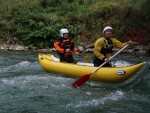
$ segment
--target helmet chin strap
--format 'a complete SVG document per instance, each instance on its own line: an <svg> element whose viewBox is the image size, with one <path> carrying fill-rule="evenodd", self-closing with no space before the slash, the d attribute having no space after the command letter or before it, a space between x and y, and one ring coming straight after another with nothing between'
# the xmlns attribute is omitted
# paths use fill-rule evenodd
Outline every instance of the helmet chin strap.
<svg viewBox="0 0 150 113"><path fill-rule="evenodd" d="M105 39L109 39L110 37L105 36L104 35Z"/></svg>
<svg viewBox="0 0 150 113"><path fill-rule="evenodd" d="M108 36L104 35L105 40L106 39L109 39L113 37L113 34L112 36Z"/></svg>

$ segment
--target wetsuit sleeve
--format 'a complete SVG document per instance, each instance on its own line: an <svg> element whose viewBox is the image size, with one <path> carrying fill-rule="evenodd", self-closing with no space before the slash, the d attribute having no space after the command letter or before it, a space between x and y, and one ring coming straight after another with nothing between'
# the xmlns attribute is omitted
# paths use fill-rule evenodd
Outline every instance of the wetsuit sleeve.
<svg viewBox="0 0 150 113"><path fill-rule="evenodd" d="M74 46L74 40L71 40L71 49L73 52L77 52L79 50L75 47Z"/></svg>
<svg viewBox="0 0 150 113"><path fill-rule="evenodd" d="M104 40L105 39L101 38L97 40L94 45L94 55L101 60L102 60L106 57L102 54L101 55L101 50L103 46Z"/></svg>
<svg viewBox="0 0 150 113"><path fill-rule="evenodd" d="M75 48L74 47L73 52L77 52L78 50L79 49Z"/></svg>
<svg viewBox="0 0 150 113"><path fill-rule="evenodd" d="M56 51L60 53L64 53L65 51L66 50L60 47L60 42L54 42L54 46Z"/></svg>
<svg viewBox="0 0 150 113"><path fill-rule="evenodd" d="M118 48L123 48L126 44L127 46L127 43L123 43L118 40L114 38L112 38L113 45Z"/></svg>

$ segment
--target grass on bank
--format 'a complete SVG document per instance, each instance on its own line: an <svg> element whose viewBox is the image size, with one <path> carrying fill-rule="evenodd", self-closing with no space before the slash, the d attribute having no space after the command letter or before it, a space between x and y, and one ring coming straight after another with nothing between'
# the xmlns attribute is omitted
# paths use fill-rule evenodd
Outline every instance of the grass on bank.
<svg viewBox="0 0 150 113"><path fill-rule="evenodd" d="M53 46L53 42L59 37L59 30L64 27L68 28L70 32L70 37L74 38L77 42L79 40L78 37L80 37L80 42L86 42L90 43L95 41L98 37L102 36L102 30L104 26L109 25L113 26L115 35L123 40L128 40L124 36L133 40L146 40L145 37L143 39L142 32L149 37L148 33L150 28L149 23L150 16L149 0L142 0L144 1L138 0L31 0L33 1L27 0L9 0L3 1L5 0L0 0L1 4L0 5L0 28L1 26L0 35L1 39L10 43L16 42L17 43L27 44L31 44L40 48L43 48Z"/></svg>

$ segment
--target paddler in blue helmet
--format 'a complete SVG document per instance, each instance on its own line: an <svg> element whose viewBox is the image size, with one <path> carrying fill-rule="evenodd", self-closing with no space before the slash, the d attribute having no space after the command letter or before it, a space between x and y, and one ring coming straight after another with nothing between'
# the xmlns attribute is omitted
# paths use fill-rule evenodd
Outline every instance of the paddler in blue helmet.
<svg viewBox="0 0 150 113"><path fill-rule="evenodd" d="M111 67L111 64L109 59L113 51L112 52L113 47L121 48L128 44L128 43L130 44L133 42L131 41L127 42L127 43L123 43L113 37L113 32L112 34L113 28L110 26L106 26L103 30L103 37L100 38L95 42L94 47L94 55L93 62L95 67L97 67L104 63L104 62L108 62L103 66L106 67Z"/></svg>

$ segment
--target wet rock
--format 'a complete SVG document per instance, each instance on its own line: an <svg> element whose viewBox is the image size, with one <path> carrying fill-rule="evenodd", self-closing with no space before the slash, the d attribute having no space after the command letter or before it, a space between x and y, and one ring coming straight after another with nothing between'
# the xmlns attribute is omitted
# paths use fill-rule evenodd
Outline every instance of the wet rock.
<svg viewBox="0 0 150 113"><path fill-rule="evenodd" d="M92 43L85 46L86 50L88 48L94 48L94 43Z"/></svg>
<svg viewBox="0 0 150 113"><path fill-rule="evenodd" d="M77 47L79 52L83 52L84 51L84 47L83 46L79 46Z"/></svg>
<svg viewBox="0 0 150 113"><path fill-rule="evenodd" d="M20 51L25 51L26 50L25 47L19 45L15 45L13 50Z"/></svg>

